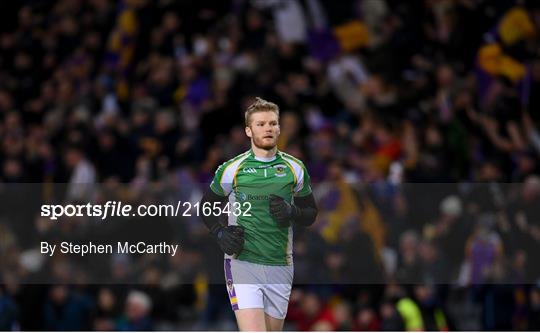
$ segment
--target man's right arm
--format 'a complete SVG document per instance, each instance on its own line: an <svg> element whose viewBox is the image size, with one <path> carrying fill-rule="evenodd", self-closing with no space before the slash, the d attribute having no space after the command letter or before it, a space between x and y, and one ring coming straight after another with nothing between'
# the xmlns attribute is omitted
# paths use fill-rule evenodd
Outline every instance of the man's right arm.
<svg viewBox="0 0 540 333"><path fill-rule="evenodd" d="M211 233L216 239L221 249L227 254L231 255L240 253L244 244L244 231L242 227L238 226L234 226L222 225L221 220L227 216L223 216L211 214L208 215L202 214L203 221ZM227 197L218 195L209 188L205 191L200 202L200 207L204 207L210 205L210 207L214 207L214 203L216 202L220 203L221 208L226 203Z"/></svg>
<svg viewBox="0 0 540 333"><path fill-rule="evenodd" d="M204 192L200 202L200 207L205 207L202 205L213 207L214 202L218 202L221 208L227 200L227 197L221 196L215 193L209 188ZM213 235L219 228L223 226L220 221L222 218L221 216L212 214L208 215L201 214L203 221Z"/></svg>

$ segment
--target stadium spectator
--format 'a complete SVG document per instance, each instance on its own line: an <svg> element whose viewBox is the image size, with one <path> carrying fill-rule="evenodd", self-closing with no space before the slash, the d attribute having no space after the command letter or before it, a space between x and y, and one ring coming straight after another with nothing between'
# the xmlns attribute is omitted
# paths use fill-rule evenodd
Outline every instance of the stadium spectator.
<svg viewBox="0 0 540 333"><path fill-rule="evenodd" d="M93 306L91 299L87 295L78 293L63 285L57 285L50 288L48 298L43 307L44 327L49 330L53 330L57 331L62 330L87 330L91 328L91 314Z"/></svg>
<svg viewBox="0 0 540 333"><path fill-rule="evenodd" d="M399 300L397 304L397 309L403 318L406 330L410 331L415 330L420 330L447 331L449 328L445 313L441 307L433 286L428 284L419 285L413 286L413 297L406 297Z"/></svg>
<svg viewBox="0 0 540 333"><path fill-rule="evenodd" d="M152 330L153 326L150 314L152 307L152 301L148 295L139 291L131 291L127 296L125 307L125 314L117 320L116 329L122 331L145 331Z"/></svg>
<svg viewBox="0 0 540 333"><path fill-rule="evenodd" d="M113 330L115 327L115 321L119 314L118 303L116 296L113 293L111 289L105 288L101 288L98 292L97 297L96 312L95 310L92 329L101 331L108 330Z"/></svg>
<svg viewBox="0 0 540 333"><path fill-rule="evenodd" d="M18 322L18 313L17 304L13 301L9 295L5 293L4 289L1 285L0 288L0 330L7 331L11 331L15 330L19 327Z"/></svg>

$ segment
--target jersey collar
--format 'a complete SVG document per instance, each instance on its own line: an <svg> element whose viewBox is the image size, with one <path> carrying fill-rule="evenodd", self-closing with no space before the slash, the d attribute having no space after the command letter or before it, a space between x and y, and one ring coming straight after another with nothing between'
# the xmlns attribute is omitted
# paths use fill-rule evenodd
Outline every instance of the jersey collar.
<svg viewBox="0 0 540 333"><path fill-rule="evenodd" d="M277 150L275 155L271 157L259 157L255 155L252 149L250 149L250 154L252 158L258 161L265 162L271 162L277 159L278 155L280 152L281 151Z"/></svg>

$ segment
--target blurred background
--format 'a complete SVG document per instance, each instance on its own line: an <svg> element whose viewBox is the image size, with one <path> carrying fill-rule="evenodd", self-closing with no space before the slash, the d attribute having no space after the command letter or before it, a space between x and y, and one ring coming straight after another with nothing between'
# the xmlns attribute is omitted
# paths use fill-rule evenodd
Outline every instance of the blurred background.
<svg viewBox="0 0 540 333"><path fill-rule="evenodd" d="M211 277L222 277L221 255L199 219L182 217L99 224L86 217L57 223L39 217L33 209L42 202L120 201L146 203L196 200L220 163L250 148L243 127L243 112L256 95L277 103L282 111L279 148L306 162L320 210L315 226L295 233L295 283L285 328L299 330L540 330L540 269L532 255L540 252L540 39L540 7L538 1L452 0L233 0L221 1L123 0L27 0L0 3L0 260L0 330L216 330L236 328L224 285L212 282ZM124 234L127 229L141 237L182 242L181 256L116 256L105 258L107 270L98 272L108 283L94 283L88 278L93 262L84 270L74 258L44 259L35 252L39 240L84 239L97 232L102 237ZM43 283L43 274L54 277L55 283ZM52 184L66 184L59 193Z"/></svg>

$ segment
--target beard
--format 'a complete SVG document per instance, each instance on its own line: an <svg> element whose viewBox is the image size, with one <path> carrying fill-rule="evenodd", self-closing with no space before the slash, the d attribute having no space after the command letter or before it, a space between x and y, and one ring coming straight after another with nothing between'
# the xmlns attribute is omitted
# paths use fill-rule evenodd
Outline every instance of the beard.
<svg viewBox="0 0 540 333"><path fill-rule="evenodd" d="M269 150L271 150L277 146L277 140L274 140L270 143L264 142L266 141L262 138L253 137L253 142L254 146L260 149Z"/></svg>

